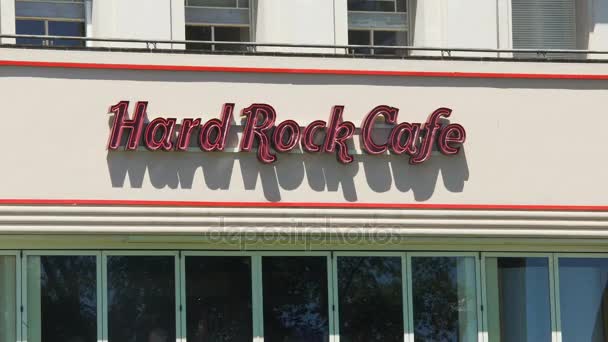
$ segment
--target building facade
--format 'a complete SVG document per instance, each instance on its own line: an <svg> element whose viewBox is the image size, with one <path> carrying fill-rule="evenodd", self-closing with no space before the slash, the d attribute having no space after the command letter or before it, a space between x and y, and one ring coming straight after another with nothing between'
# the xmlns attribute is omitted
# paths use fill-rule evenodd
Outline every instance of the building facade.
<svg viewBox="0 0 608 342"><path fill-rule="evenodd" d="M601 0L92 0L55 1L0 0L0 76L3 151L0 184L0 342L322 341L341 342L378 341L599 342L608 340L608 197L605 102L608 92L608 2Z"/></svg>

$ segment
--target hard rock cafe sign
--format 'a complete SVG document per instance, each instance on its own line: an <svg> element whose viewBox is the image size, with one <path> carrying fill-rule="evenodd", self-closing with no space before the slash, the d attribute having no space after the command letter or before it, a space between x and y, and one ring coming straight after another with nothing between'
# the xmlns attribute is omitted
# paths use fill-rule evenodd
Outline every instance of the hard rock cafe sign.
<svg viewBox="0 0 608 342"><path fill-rule="evenodd" d="M255 103L242 110L244 125L239 144L239 151L249 152L257 148L257 157L263 163L273 163L278 159L277 154L291 151L299 147L306 153L335 153L339 162L347 164L353 161L354 157L349 148L349 140L353 139L356 129L354 122L343 120L344 106L335 106L331 109L328 121L315 120L302 127L294 120L277 121L277 113L270 104ZM123 148L128 151L133 151L142 146L152 151L185 151L190 149L191 140L195 139L202 152L223 151L233 123L234 103L224 104L219 118L214 118L204 122L199 118L183 118L179 124L177 119L160 117L147 121L147 102L141 101L136 103L131 117L129 117L129 101L122 101L110 107L110 113L114 115L108 145L108 150L117 150ZM453 111L448 108L439 108L431 113L425 123L398 122L399 108L384 105L379 105L371 110L362 121L360 131L361 147L366 153L375 155L389 152L396 155L408 155L410 164L419 164L429 160L434 146L444 155L456 155L465 141L466 133L463 126L452 123L443 125L439 119L449 117ZM373 131L380 118L390 127L390 134L381 141L373 138Z"/></svg>

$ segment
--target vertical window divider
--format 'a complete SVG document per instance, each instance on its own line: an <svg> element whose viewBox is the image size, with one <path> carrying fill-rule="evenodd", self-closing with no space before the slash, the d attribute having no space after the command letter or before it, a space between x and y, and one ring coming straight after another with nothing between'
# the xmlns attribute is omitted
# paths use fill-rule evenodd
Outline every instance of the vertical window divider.
<svg viewBox="0 0 608 342"><path fill-rule="evenodd" d="M253 342L264 342L264 336L263 307L263 300L262 277L262 263L261 254L256 253L251 256L252 266L251 274L252 282L252 302L253 332Z"/></svg>
<svg viewBox="0 0 608 342"><path fill-rule="evenodd" d="M477 341L481 342L485 341L485 337L484 324L485 320L484 315L486 311L481 308L485 308L483 298L483 294L484 288L482 284L481 256L478 252L475 257L475 261L476 285L477 309L477 314L478 318L477 320L478 328Z"/></svg>
<svg viewBox="0 0 608 342"><path fill-rule="evenodd" d="M104 295L103 286L103 280L104 278L102 268L102 253L99 251L95 253L96 261L96 296L97 308L96 312L97 316L97 337L98 341L105 341L103 335L104 320L103 313L104 309L103 302Z"/></svg>
<svg viewBox="0 0 608 342"><path fill-rule="evenodd" d="M554 253L549 256L549 260L550 294L551 310L552 332L552 342L561 342L561 336L560 323L558 318L559 302L559 295L558 288L559 286L557 265L556 258L556 254Z"/></svg>
<svg viewBox="0 0 608 342"><path fill-rule="evenodd" d="M22 333L24 328L22 323L23 321L23 312L24 308L23 299L24 294L23 293L22 278L23 270L23 266L22 262L23 258L23 250L15 251L16 275L15 283L16 289L16 294L17 298L15 311L16 309L16 336L18 341L24 341Z"/></svg>
<svg viewBox="0 0 608 342"><path fill-rule="evenodd" d="M480 268L480 291L481 299L479 303L480 309L483 307L483 311L482 309L480 319L482 322L482 327L479 339L480 342L488 342L488 333L487 316L488 308L486 294L487 292L485 254L480 252L479 256Z"/></svg>
<svg viewBox="0 0 608 342"><path fill-rule="evenodd" d="M175 308L176 340L182 342L186 342L185 332L182 328L185 320L182 319L182 315L185 307L183 302L182 302L185 284L185 281L183 281L183 274L184 274L182 266L183 264L182 252L178 251L174 257L175 297Z"/></svg>
<svg viewBox="0 0 608 342"><path fill-rule="evenodd" d="M408 338L405 342L414 342L414 334L413 311L413 299L412 278L412 274L411 259L412 257L410 253L406 253L406 263L405 268L403 273L407 276L405 283L407 293L406 300L403 301L407 304L407 312L404 316L407 320L408 334Z"/></svg>
<svg viewBox="0 0 608 342"><path fill-rule="evenodd" d="M108 260L106 252L101 252L101 274L102 280L101 284L102 298L102 342L108 342L108 301L107 294L108 296L107 267L107 260Z"/></svg>
<svg viewBox="0 0 608 342"><path fill-rule="evenodd" d="M330 302L330 315L333 319L333 330L332 328L332 324L330 324L330 342L340 342L340 328L339 321L340 323L339 310L338 283L337 260L337 255L332 252L331 256L329 261L328 270L331 275L331 278L328 284L331 291Z"/></svg>
<svg viewBox="0 0 608 342"><path fill-rule="evenodd" d="M404 342L413 342L413 333L412 328L409 321L409 308L410 304L409 291L408 269L409 270L407 257L407 253L403 252L401 256L401 262L402 270L401 274L402 278L402 296L403 300L402 305L403 324L404 330Z"/></svg>

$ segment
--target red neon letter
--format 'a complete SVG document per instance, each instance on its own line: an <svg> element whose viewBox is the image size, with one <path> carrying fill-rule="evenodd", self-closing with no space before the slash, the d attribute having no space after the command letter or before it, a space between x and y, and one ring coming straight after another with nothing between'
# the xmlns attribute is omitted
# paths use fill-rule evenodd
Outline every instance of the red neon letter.
<svg viewBox="0 0 608 342"><path fill-rule="evenodd" d="M224 148L229 131L232 119L234 104L232 103L225 103L222 109L221 120L216 118L208 120L201 128L199 135L199 144L201 149L205 151L215 151L213 150L222 151ZM214 140L211 137L211 132L214 128L217 132Z"/></svg>
<svg viewBox="0 0 608 342"><path fill-rule="evenodd" d="M379 145L374 142L371 135L376 118L380 115L384 116L386 122L390 124L395 124L397 119L398 109L390 106L380 105L371 110L364 119L361 128L361 139L363 147L368 153L373 155L385 153L388 148L388 144L383 144Z"/></svg>
<svg viewBox="0 0 608 342"><path fill-rule="evenodd" d="M271 163L276 161L276 156L270 152L270 142L266 132L268 130L273 126L276 119L276 112L272 106L265 104L252 104L250 107L243 109L243 115L247 117L239 150L248 152L251 151L255 137L258 137L258 147L257 158L263 163Z"/></svg>
<svg viewBox="0 0 608 342"><path fill-rule="evenodd" d="M128 119L128 111L129 101L120 101L117 105L111 106L109 112L114 114L114 119L108 143L108 150L116 150L120 145L123 133L125 129L130 129L127 143L125 149L128 150L136 150L140 140L142 132L144 118L146 114L147 102L137 102L132 121Z"/></svg>
<svg viewBox="0 0 608 342"><path fill-rule="evenodd" d="M301 144L304 151L311 152L319 152L322 147L314 143L315 134L319 129L327 127L325 121L321 120L317 120L310 123L304 130L301 139Z"/></svg>
<svg viewBox="0 0 608 342"><path fill-rule="evenodd" d="M178 151L186 151L190 144L191 134L193 129L199 126L201 121L200 119L184 118L182 121L177 141L175 148Z"/></svg>
<svg viewBox="0 0 608 342"><path fill-rule="evenodd" d="M274 149L279 152L287 152L293 149L297 144L299 140L300 131L300 127L295 121L291 120L286 120L282 122L274 129L273 138ZM287 136L287 140L285 139Z"/></svg>
<svg viewBox="0 0 608 342"><path fill-rule="evenodd" d="M420 125L419 123L415 123L411 124L406 122L403 122L394 127L391 131L389 138L389 144L392 152L398 155L403 154L404 152L411 156L416 154L418 149L416 145L419 139ZM403 135L407 132L406 140L402 143L403 139Z"/></svg>
<svg viewBox="0 0 608 342"><path fill-rule="evenodd" d="M156 118L149 123L146 128L144 138L144 144L146 148L152 151L157 151L160 147L163 150L167 151L173 148L173 144L172 139L174 135L174 129L176 122L176 118Z"/></svg>
<svg viewBox="0 0 608 342"><path fill-rule="evenodd" d="M332 110L332 112L328 121L328 128L325 140L324 150L327 152L333 152L337 149L337 160L346 164L350 163L355 159L348 152L348 147L345 142L350 138L351 138L355 131L355 125L351 122L348 121L342 122L342 115L344 106L335 106Z"/></svg>
<svg viewBox="0 0 608 342"><path fill-rule="evenodd" d="M460 149L460 146L454 147L449 144L454 143L460 144L464 143L466 138L466 133L464 127L458 124L449 124L444 128L440 134L439 139L439 149L442 154L447 155L454 155L458 153Z"/></svg>
<svg viewBox="0 0 608 342"><path fill-rule="evenodd" d="M449 117L451 113L451 109L445 108L439 108L432 113L427 120L425 124L423 129L425 133L422 144L420 149L416 155L410 158L410 164L418 164L422 163L426 161L430 158L433 143L435 140L436 134L440 127L439 118L443 116L445 117Z"/></svg>

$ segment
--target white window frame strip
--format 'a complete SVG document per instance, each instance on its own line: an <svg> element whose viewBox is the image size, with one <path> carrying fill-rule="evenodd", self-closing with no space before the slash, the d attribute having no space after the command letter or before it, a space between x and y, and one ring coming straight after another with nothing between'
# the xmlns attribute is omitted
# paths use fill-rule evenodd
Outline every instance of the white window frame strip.
<svg viewBox="0 0 608 342"><path fill-rule="evenodd" d="M477 340L480 342L484 341L484 324L483 313L481 309L483 304L482 301L481 260L478 252L457 252L439 251L435 252L427 251L422 252L406 252L407 262L407 271L408 303L412 303L408 307L408 322L411 334L408 342L414 342L415 337L414 334L413 309L413 291L412 286L413 280L411 271L412 269L412 257L472 257L475 263L475 275L476 297L477 305L476 309L477 315Z"/></svg>
<svg viewBox="0 0 608 342"><path fill-rule="evenodd" d="M0 250L0 256L10 256L15 257L15 294L16 296L14 312L15 316L16 329L15 333L16 335L17 341L22 341L22 331L24 328L21 309L23 306L23 294L21 290L22 288L22 255L20 251L16 250Z"/></svg>
<svg viewBox="0 0 608 342"><path fill-rule="evenodd" d="M179 341L181 333L181 315L179 309L181 294L181 288L180 275L181 271L180 266L180 252L176 250L167 251L165 250L116 250L112 251L101 251L102 267L103 313L103 333L102 342L108 342L108 320L107 295L108 291L107 274L108 276L107 261L109 256L173 256L174 260L174 283L175 291L174 295L175 305L175 321L176 341Z"/></svg>
<svg viewBox="0 0 608 342"><path fill-rule="evenodd" d="M484 342L489 342L489 334L487 322L487 312L488 310L486 280L485 276L486 270L486 259L491 257L504 258L512 257L517 258L548 258L549 293L551 326L551 334L552 342L558 342L558 338L559 334L557 329L556 316L556 294L555 283L554 260L554 253L520 252L485 252L481 254L483 268L482 269L483 274L482 283L483 305L484 309L483 314L484 338Z"/></svg>
<svg viewBox="0 0 608 342"><path fill-rule="evenodd" d="M339 329L340 325L339 308L338 268L338 257L399 257L401 261L402 303L402 312L403 326L404 330L403 335L404 341L408 341L410 329L409 329L407 316L407 309L409 301L407 297L406 278L406 270L405 253L401 252L371 252L342 251L338 252L334 252L332 256L332 272L333 277L331 282L333 289L333 300L334 330L332 336L334 340L330 339L331 342L340 342L340 333Z"/></svg>
<svg viewBox="0 0 608 342"><path fill-rule="evenodd" d="M101 286L102 282L101 251L81 250L26 250L28 251L23 251L21 260L21 278L22 292L21 297L23 309L21 315L22 324L21 341L27 342L28 338L28 323L27 325L28 313L27 298L28 294L27 287L27 267L28 257L33 256L43 257L46 256L95 256L96 264L96 296L97 340L99 341L103 340L102 333L103 322L104 318L102 317L103 303L103 295Z"/></svg>

